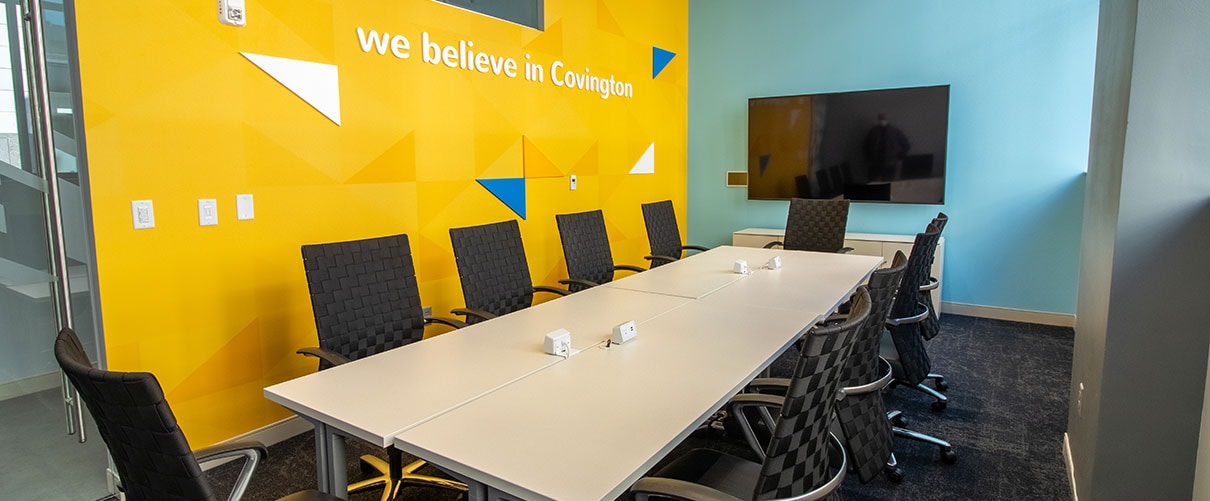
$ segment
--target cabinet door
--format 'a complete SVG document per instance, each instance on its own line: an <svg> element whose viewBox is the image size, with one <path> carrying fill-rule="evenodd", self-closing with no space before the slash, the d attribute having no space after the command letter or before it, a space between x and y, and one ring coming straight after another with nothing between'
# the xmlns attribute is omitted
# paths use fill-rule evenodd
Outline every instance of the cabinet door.
<svg viewBox="0 0 1210 501"><path fill-rule="evenodd" d="M870 256L879 256L883 255L883 242L864 240L844 240L844 246L852 248L851 254Z"/></svg>

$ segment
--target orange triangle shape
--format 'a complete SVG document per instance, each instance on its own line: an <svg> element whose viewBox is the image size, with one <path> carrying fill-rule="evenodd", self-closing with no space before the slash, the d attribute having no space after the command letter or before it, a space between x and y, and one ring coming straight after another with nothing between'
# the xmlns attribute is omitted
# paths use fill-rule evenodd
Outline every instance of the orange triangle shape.
<svg viewBox="0 0 1210 501"><path fill-rule="evenodd" d="M571 172L580 175L597 175L599 170L599 142L594 142L592 146L583 154L572 169Z"/></svg>
<svg viewBox="0 0 1210 501"><path fill-rule="evenodd" d="M477 179L524 177L524 166L522 141L518 140L514 137L511 144L502 152L496 156L495 160L488 165L476 167Z"/></svg>
<svg viewBox="0 0 1210 501"><path fill-rule="evenodd" d="M562 19L549 25L544 32L542 32L530 41L524 44L524 48L529 51L544 53L553 56L563 56L563 36Z"/></svg>
<svg viewBox="0 0 1210 501"><path fill-rule="evenodd" d="M259 318L246 326L171 390L166 393L168 400L175 403L209 395L226 389L260 380L263 374L260 340L261 332Z"/></svg>
<svg viewBox="0 0 1210 501"><path fill-rule="evenodd" d="M621 28L617 21L608 8L603 0L598 0L597 5L597 25L598 29L620 36L625 36Z"/></svg>
<svg viewBox="0 0 1210 501"><path fill-rule="evenodd" d="M408 134L385 150L381 155L366 165L347 180L345 184L371 184L409 182L416 180L415 144L415 132Z"/></svg>
<svg viewBox="0 0 1210 501"><path fill-rule="evenodd" d="M308 186L338 184L336 180L316 166L298 156L291 150L280 145L261 132L246 126L245 133L247 176L250 185L254 187L275 186Z"/></svg>
<svg viewBox="0 0 1210 501"><path fill-rule="evenodd" d="M529 138L523 136L523 155L524 177L529 178L562 177L563 173Z"/></svg>

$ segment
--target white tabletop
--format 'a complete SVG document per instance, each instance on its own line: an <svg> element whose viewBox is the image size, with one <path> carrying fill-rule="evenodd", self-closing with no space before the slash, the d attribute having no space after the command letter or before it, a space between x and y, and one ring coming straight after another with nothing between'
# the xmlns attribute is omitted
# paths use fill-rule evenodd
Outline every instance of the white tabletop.
<svg viewBox="0 0 1210 501"><path fill-rule="evenodd" d="M748 262L752 271L749 276L711 293L709 297L717 299L725 303L761 306L792 311L802 310L831 312L854 292L884 260L881 256L867 256L773 249L742 248L741 253ZM768 260L775 256L781 257L782 265L779 269L764 269Z"/></svg>
<svg viewBox="0 0 1210 501"><path fill-rule="evenodd" d="M266 388L265 397L303 416L324 422L346 433L385 447L394 435L451 409L564 360L544 353L542 344L545 334L561 327L572 332L573 348L580 349L592 346L608 338L613 326L629 320L641 322L688 302L684 298L597 287L485 322Z"/></svg>
<svg viewBox="0 0 1210 501"><path fill-rule="evenodd" d="M779 311L757 306L729 305L708 297L682 306L639 325L637 338L625 344L591 348L567 360L398 435L394 443L400 449L524 499L613 499L626 489L787 347L818 318L808 313Z"/></svg>
<svg viewBox="0 0 1210 501"><path fill-rule="evenodd" d="M605 284L606 287L631 290L690 298L699 298L739 280L744 276L733 273L733 266L736 259L744 259L752 248L725 246L720 246L704 252L660 266L644 272L624 277Z"/></svg>

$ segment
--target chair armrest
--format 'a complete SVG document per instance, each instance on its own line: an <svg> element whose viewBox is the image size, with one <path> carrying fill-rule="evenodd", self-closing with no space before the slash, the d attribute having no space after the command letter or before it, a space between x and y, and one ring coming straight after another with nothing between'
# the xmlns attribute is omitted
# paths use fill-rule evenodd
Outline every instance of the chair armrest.
<svg viewBox="0 0 1210 501"><path fill-rule="evenodd" d="M536 285L538 286L533 286L533 292L544 292L556 294L560 296L566 296L572 293L571 291L554 287L541 285Z"/></svg>
<svg viewBox="0 0 1210 501"><path fill-rule="evenodd" d="M311 356L319 358L334 366L350 362L350 359L338 353L325 349L317 347L305 347L296 351L296 353L306 356Z"/></svg>
<svg viewBox="0 0 1210 501"><path fill-rule="evenodd" d="M870 393L881 390L891 382L893 370L890 362L879 356L879 362L885 369L882 376L878 379L872 382L857 386L847 387L843 387L838 390L840 398L851 395L858 395Z"/></svg>
<svg viewBox="0 0 1210 501"><path fill-rule="evenodd" d="M741 501L740 499L725 493L700 484L674 479L658 477L645 477L637 481L631 488L631 492L637 494L636 499L641 501L647 499L651 495L676 499L710 501Z"/></svg>
<svg viewBox="0 0 1210 501"><path fill-rule="evenodd" d="M929 307L922 302L918 302L921 312L908 317L898 318L888 318L885 325L894 326L916 323L923 321L929 314Z"/></svg>
<svg viewBox="0 0 1210 501"><path fill-rule="evenodd" d="M784 245L782 241L771 241L763 246L763 248L768 249L770 249L776 247L784 247Z"/></svg>
<svg viewBox="0 0 1210 501"><path fill-rule="evenodd" d="M193 452L198 464L231 458L245 457L245 461L228 498L231 501L237 501L242 498L251 479L252 474L261 459L267 457L267 447L259 441L235 441L206 447Z"/></svg>
<svg viewBox="0 0 1210 501"><path fill-rule="evenodd" d="M935 277L930 277L928 283L924 284L919 287L919 291L923 292L924 291L929 291L937 289L939 286L939 282Z"/></svg>
<svg viewBox="0 0 1210 501"><path fill-rule="evenodd" d="M682 245L682 251L689 250L694 250L703 252L709 250L709 248L703 246L695 245L690 245Z"/></svg>
<svg viewBox="0 0 1210 501"><path fill-rule="evenodd" d="M424 317L424 321L425 325L438 324L449 326L458 329L465 327L468 325L467 323L456 319L445 317L431 317Z"/></svg>
<svg viewBox="0 0 1210 501"><path fill-rule="evenodd" d="M750 390L760 394L777 395L784 395L791 383L791 378L758 378L751 381L745 388L745 390Z"/></svg>
<svg viewBox="0 0 1210 501"><path fill-rule="evenodd" d="M614 265L614 271L624 271L641 272L646 270L640 267L632 265Z"/></svg>
<svg viewBox="0 0 1210 501"><path fill-rule="evenodd" d="M601 284L590 281L581 279L574 279L570 278L566 279L558 280L558 283L565 285L578 285L587 288L595 287Z"/></svg>
<svg viewBox="0 0 1210 501"><path fill-rule="evenodd" d="M729 413L733 415L743 432L745 440L757 457L764 461L766 444L761 444L745 413L746 409L755 409L760 412L761 420L765 422L768 433L772 434L776 420L774 413L779 412L784 402L784 396L750 393L735 395L727 404ZM771 408L775 412L770 412Z"/></svg>
<svg viewBox="0 0 1210 501"><path fill-rule="evenodd" d="M842 247L836 252L839 253L845 254L851 252L855 249L851 247Z"/></svg>
<svg viewBox="0 0 1210 501"><path fill-rule="evenodd" d="M651 261L654 266L656 261L661 261L666 263L673 262L677 260L677 258L668 256L658 255L649 255L644 257L645 260Z"/></svg>
<svg viewBox="0 0 1210 501"><path fill-rule="evenodd" d="M482 310L471 308L456 308L451 310L452 314L465 316L468 317L474 316L482 320L489 320L496 317L496 315Z"/></svg>

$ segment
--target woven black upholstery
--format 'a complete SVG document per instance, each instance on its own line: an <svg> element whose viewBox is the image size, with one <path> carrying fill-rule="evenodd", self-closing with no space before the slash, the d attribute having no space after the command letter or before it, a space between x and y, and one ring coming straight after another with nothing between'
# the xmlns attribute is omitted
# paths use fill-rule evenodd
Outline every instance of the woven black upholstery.
<svg viewBox="0 0 1210 501"><path fill-rule="evenodd" d="M496 315L502 315L532 306L534 289L525 254L518 224L515 220L470 227L449 229L466 306ZM466 320L472 324L480 320L471 316Z"/></svg>
<svg viewBox="0 0 1210 501"><path fill-rule="evenodd" d="M839 485L839 455L830 454L828 446L829 429L842 374L856 332L868 320L871 306L869 293L863 285L852 297L849 317L843 323L813 327L805 337L786 395L781 401L772 435L765 449L765 460L759 465L713 450L697 449L675 460L653 475L654 479L641 479L633 489L641 500L649 493L657 496L664 494L655 489L660 478L672 479L701 484L715 491L743 499L767 500L796 497L823 487L833 480Z"/></svg>
<svg viewBox="0 0 1210 501"><path fill-rule="evenodd" d="M414 342L423 338L425 324L408 236L400 235L302 246L302 253L320 347L354 360ZM326 368L326 362L321 361L321 368Z"/></svg>
<svg viewBox="0 0 1210 501"><path fill-rule="evenodd" d="M585 212L555 215L568 271L568 277L572 279L584 280L598 284L610 282L614 276L614 265L602 211L596 210ZM585 286L573 283L568 287L573 291L582 290Z"/></svg>
<svg viewBox="0 0 1210 501"><path fill-rule="evenodd" d="M212 490L171 409L155 376L146 372L118 372L94 368L74 331L65 327L56 336L54 348L55 358L80 399L89 411L117 469L125 499L132 501L152 501L214 500L219 499ZM336 498L314 491L303 491L284 498L299 501L335 501ZM263 457L264 445L256 444L256 457ZM246 464L241 476L252 474L252 468ZM243 491L237 479L237 493Z"/></svg>
<svg viewBox="0 0 1210 501"><path fill-rule="evenodd" d="M826 252L838 252L843 248L849 210L849 200L823 200L792 198L789 207L783 244L784 249Z"/></svg>
<svg viewBox="0 0 1210 501"><path fill-rule="evenodd" d="M891 310L890 318L907 318L922 313L931 306L920 302L921 298L918 288L929 280L929 267L941 232L931 223L924 233L917 234L911 253L908 259L907 268ZM932 366L924 345L921 329L922 322L912 322L898 325L888 325L898 357L895 364L895 378L904 383L914 386L925 380Z"/></svg>
<svg viewBox="0 0 1210 501"><path fill-rule="evenodd" d="M865 324L872 306L869 294L864 285L854 294L848 320L838 325L813 327L800 345L801 354L793 373L792 379L766 451L760 479L757 484L755 498L759 500L791 497L811 490L828 480L827 436L833 413L836 393L857 331Z"/></svg>
<svg viewBox="0 0 1210 501"><path fill-rule="evenodd" d="M117 467L128 500L217 500L175 418L154 375L143 372L114 372L93 368L77 337L70 329L63 329L56 338L54 350L58 363L90 411Z"/></svg>
<svg viewBox="0 0 1210 501"><path fill-rule="evenodd" d="M892 429L883 404L881 391L875 391L848 395L836 404L837 418L842 430L844 444L849 454L850 463L862 482L866 483L877 477L886 466L892 452ZM887 368L879 356L882 333L895 294L899 289L907 264L907 258L901 252L897 252L890 267L876 271L870 276L868 288L871 298L871 309L867 322L858 330L842 376L842 386L852 388L876 382L886 373Z"/></svg>
<svg viewBox="0 0 1210 501"><path fill-rule="evenodd" d="M926 340L930 340L936 336L940 331L940 326L938 312L933 309L932 290L922 290L920 293L920 301L930 306L930 311L928 316L923 322L921 326L921 334ZM943 213L938 213L938 216L932 220L932 225L936 227L939 233L943 232L945 227L948 222L948 216ZM929 259L928 267L930 271L935 260L935 255L930 255Z"/></svg>
<svg viewBox="0 0 1210 501"><path fill-rule="evenodd" d="M664 256L676 259L680 259L686 246L682 243L673 205L670 200L642 204L642 210L649 241L652 256ZM663 260L652 260L651 268L668 263Z"/></svg>

